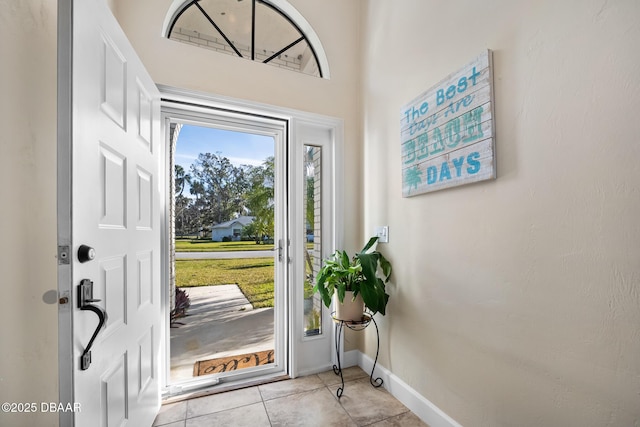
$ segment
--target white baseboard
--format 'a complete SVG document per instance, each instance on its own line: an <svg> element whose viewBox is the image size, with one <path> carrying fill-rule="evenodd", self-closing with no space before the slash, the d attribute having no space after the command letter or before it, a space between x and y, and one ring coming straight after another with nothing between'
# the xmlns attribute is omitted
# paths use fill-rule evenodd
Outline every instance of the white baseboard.
<svg viewBox="0 0 640 427"><path fill-rule="evenodd" d="M347 351L343 353L343 359L342 364L341 362L342 367L346 368L354 366L360 366L360 361L361 355L362 353L358 350L350 350L352 351Z"/></svg>
<svg viewBox="0 0 640 427"><path fill-rule="evenodd" d="M431 427L462 427L461 425L431 402L422 396L407 384L387 369L377 363L374 378L380 377L384 381L383 386L387 391L407 407L423 421ZM343 367L359 366L365 371L370 373L373 366L374 361L366 355L358 350L353 350L344 353L344 360Z"/></svg>
<svg viewBox="0 0 640 427"><path fill-rule="evenodd" d="M332 370L333 364L329 364L329 365L317 367L311 369L299 371L296 376L297 377L301 377L320 373ZM356 367L357 363L356 362L355 365L351 365Z"/></svg>

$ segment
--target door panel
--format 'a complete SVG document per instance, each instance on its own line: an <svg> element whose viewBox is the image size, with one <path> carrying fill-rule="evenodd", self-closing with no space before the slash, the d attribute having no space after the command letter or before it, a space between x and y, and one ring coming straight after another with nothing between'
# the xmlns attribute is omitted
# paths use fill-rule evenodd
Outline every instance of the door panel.
<svg viewBox="0 0 640 427"><path fill-rule="evenodd" d="M59 234L59 240L70 242L70 283L61 282L60 289L69 291L70 301L68 312L61 310L61 319L69 314L72 331L68 350L61 346L61 358L70 356L73 363L68 378L61 378L61 396L68 396L82 408L70 420L61 414L61 425L90 426L152 425L160 405L159 368L161 316L160 295L161 278L160 261L161 164L160 105L159 93L103 0L62 0L61 11L71 13L71 27L58 30L71 36L71 79L67 81L71 93L69 141L59 141L60 145L68 147L70 159L70 194L68 212L71 229L70 235ZM79 309L80 294L75 289L84 278L93 281L93 307L106 313L105 326L98 331L91 349L89 366L83 369L81 358L98 325L98 318L93 311ZM82 243L95 248L95 259L82 263L75 254ZM67 45L61 44L60 49L70 49ZM64 168L67 160L58 164Z"/></svg>
<svg viewBox="0 0 640 427"><path fill-rule="evenodd" d="M198 141L206 141L205 145L201 147L187 133L189 128L209 128L230 133L224 140L234 133L272 138L273 150L269 155L274 157L273 196L271 201L273 209L273 235L267 236L274 240L276 248L280 245L283 251L274 251L274 306L272 315L259 315L273 325L272 333L262 335L266 322L257 328L262 331L258 334L250 328L244 336L229 340L238 346L234 349L227 348L225 342L212 346L215 342L211 336L204 338L189 351L184 344L183 327L170 328L166 345L172 361L167 372L166 393L185 393L206 386L217 384L227 388L230 382L239 385L260 378L272 378L287 373L287 288L286 217L286 129L284 120L266 117L258 117L240 112L232 112L228 109L221 110L192 105L186 107L180 104L175 105L165 93L163 112L165 128L181 126L174 136L174 145L191 143L198 146L198 152L215 152L219 148L214 145L214 137L208 134L200 134ZM230 356L246 353L268 349L260 347L272 339L269 349L274 349L274 363L242 369L238 369L192 377L193 364L198 361ZM222 321L225 317L222 313L219 321L213 316L209 319L215 326L215 337L224 341L222 329L234 330L234 321ZM255 139L249 138L246 146L248 152L241 157L253 160L259 151L255 146ZM250 313L260 313L264 308L241 312L248 323L250 318L258 319ZM174 160L179 151L174 148L171 156ZM223 156L230 155L224 150L217 153ZM189 164L181 164L185 169L189 171ZM239 138L234 144L242 146ZM185 365L190 372L185 375ZM267 144L262 137L260 144Z"/></svg>
<svg viewBox="0 0 640 427"><path fill-rule="evenodd" d="M307 282L307 286L313 286L322 259L330 253L335 246L335 197L334 190L336 173L333 162L334 142L334 127L320 124L296 120L294 124L293 148L291 152L293 198L292 209L293 226L296 230L291 235L296 236L291 245L292 253L302 255L291 257L294 261L292 271L294 277L292 289L292 338L295 375L305 375L330 369L334 354L332 321L329 311L316 296L305 295L303 283Z"/></svg>
<svg viewBox="0 0 640 427"><path fill-rule="evenodd" d="M109 317L104 330L102 339L105 339L111 335L119 332L121 328L125 327L127 307L126 304L126 279L125 272L126 260L124 256L114 256L116 257L106 258L100 262L100 281L98 282L101 287L98 294L103 296L104 306Z"/></svg>

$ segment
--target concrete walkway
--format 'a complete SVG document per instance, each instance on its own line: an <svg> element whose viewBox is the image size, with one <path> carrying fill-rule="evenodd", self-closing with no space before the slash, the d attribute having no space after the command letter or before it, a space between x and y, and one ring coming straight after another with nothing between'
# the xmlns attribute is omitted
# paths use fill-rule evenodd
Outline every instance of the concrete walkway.
<svg viewBox="0 0 640 427"><path fill-rule="evenodd" d="M273 308L254 309L236 285L218 285L214 286L188 287L184 288L191 300L191 305L187 312L187 316L177 320L181 323L170 329L171 351L171 382L192 378L195 361L265 350L274 349L274 315Z"/></svg>

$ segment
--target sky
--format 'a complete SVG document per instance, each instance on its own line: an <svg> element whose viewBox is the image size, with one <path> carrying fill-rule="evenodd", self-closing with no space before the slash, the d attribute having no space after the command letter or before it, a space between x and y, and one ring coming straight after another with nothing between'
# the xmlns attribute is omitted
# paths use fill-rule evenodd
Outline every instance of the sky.
<svg viewBox="0 0 640 427"><path fill-rule="evenodd" d="M181 128L176 146L175 163L183 166L188 172L191 164L197 159L198 154L207 152L221 155L228 158L236 166L243 164L258 166L268 157L274 155L274 142L272 137L238 132L185 124Z"/></svg>
<svg viewBox="0 0 640 427"><path fill-rule="evenodd" d="M180 131L176 145L175 163L182 166L185 172L189 173L191 164L195 161L200 153L207 153L218 154L229 159L234 166L239 166L243 164L256 166L262 164L267 157L274 155L274 138L266 136L184 124ZM189 195L189 189L188 185L182 194Z"/></svg>

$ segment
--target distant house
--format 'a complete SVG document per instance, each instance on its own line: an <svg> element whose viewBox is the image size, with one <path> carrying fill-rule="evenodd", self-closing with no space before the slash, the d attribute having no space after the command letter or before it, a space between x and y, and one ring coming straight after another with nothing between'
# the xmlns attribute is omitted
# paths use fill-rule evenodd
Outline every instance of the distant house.
<svg viewBox="0 0 640 427"><path fill-rule="evenodd" d="M225 237L229 237L233 241L239 241L241 237L243 228L252 223L255 217L251 216L238 216L240 217L212 226L212 241L221 242Z"/></svg>

